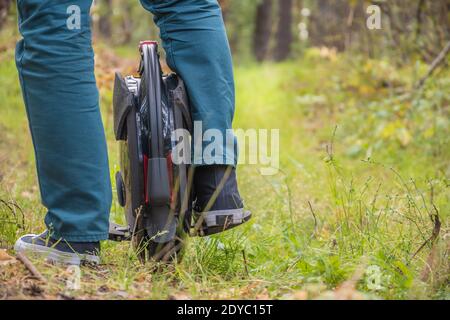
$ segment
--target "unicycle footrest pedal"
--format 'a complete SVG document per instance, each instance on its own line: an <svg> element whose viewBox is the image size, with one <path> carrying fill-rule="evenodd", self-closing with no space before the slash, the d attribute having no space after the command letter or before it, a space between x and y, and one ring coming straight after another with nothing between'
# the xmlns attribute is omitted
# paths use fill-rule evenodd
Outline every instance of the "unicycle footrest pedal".
<svg viewBox="0 0 450 320"><path fill-rule="evenodd" d="M109 227L109 240L120 242L123 241L127 241L131 240L131 234L129 229L127 226L123 226L115 223L114 222L110 222Z"/></svg>

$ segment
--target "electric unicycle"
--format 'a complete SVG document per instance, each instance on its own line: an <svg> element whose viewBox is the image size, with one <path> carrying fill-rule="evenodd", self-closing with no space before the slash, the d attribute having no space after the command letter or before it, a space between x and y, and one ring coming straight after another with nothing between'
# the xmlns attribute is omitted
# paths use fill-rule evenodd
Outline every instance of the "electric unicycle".
<svg viewBox="0 0 450 320"><path fill-rule="evenodd" d="M188 163L174 164L173 157L173 150L177 141L173 141L173 132L179 128L188 133L192 131L192 123L187 95L182 79L174 73L163 76L160 63L157 43L152 41L140 42L139 48L141 59L137 76L122 76L116 72L113 99L115 137L120 143L120 171L116 173L116 185L118 202L125 210L127 226L123 227L114 224L110 225L110 240L132 240L139 257L142 261L152 259L156 261L170 261L179 255L191 225L192 197L191 183L192 175Z"/></svg>

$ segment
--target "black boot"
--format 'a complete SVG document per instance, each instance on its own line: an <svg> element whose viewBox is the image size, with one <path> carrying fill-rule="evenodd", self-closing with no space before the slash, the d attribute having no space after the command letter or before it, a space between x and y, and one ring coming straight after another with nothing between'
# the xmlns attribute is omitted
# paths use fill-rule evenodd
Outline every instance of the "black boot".
<svg viewBox="0 0 450 320"><path fill-rule="evenodd" d="M209 235L225 231L240 225L247 221L251 218L251 212L244 210L244 205L238 190L236 175L236 171L234 167L225 165L211 165L209 166L200 166L195 168L194 177L194 211L195 231L201 236Z"/></svg>

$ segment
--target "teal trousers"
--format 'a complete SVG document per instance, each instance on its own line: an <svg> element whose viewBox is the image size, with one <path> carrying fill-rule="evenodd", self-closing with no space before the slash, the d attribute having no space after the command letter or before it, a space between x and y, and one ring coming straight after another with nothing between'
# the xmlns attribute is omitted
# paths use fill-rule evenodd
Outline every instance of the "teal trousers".
<svg viewBox="0 0 450 320"><path fill-rule="evenodd" d="M54 237L76 242L86 242L103 240L108 238L109 215L112 198L106 141L99 106L99 96L94 74L94 53L92 48L89 11L93 0L18 0L19 28L22 38L16 47L16 61L34 147L40 191L43 205L47 208L45 223L52 232ZM160 29L163 46L166 52L168 65L184 79L191 102L193 120L202 121L202 130L217 129L226 137L230 132L234 111L234 83L231 56L219 5L216 0L141 0L143 7L153 13L155 21ZM215 163L235 164L236 160L235 146L224 145L215 155ZM200 164L205 162L204 157L193 160Z"/></svg>

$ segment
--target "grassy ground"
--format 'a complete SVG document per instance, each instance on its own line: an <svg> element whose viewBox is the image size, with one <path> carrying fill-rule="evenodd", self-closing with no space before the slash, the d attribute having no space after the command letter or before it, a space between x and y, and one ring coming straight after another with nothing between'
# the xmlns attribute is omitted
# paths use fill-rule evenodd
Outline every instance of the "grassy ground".
<svg viewBox="0 0 450 320"><path fill-rule="evenodd" d="M236 128L281 128L280 173L274 176L260 176L257 166L240 166L239 173L241 192L255 217L250 224L222 235L204 239L191 239L184 260L179 264L154 273L153 266L139 264L128 243L103 243L103 264L96 268L86 267L81 268L81 290L69 290L66 283L72 272L64 267L33 261L46 279L46 283L34 281L21 264L0 262L0 297L39 298L245 298L267 298L300 299L324 298L449 299L449 186L450 164L449 131L450 73L448 69L441 71L420 90L410 94L414 76L424 71L424 66L397 68L384 61L375 61L354 57L337 56L331 52L311 49L300 59L282 64L236 66L237 98ZM3 41L0 49L0 246L10 250L16 238L25 232L42 231L45 211L40 204L35 174L33 152L13 59L12 43ZM102 96L102 109L109 145L111 173L118 167L117 146L112 136L111 87L113 69L130 70L137 58L129 49L118 50L118 56L109 54L99 45L97 74ZM123 222L122 211L115 202L112 209L113 220Z"/></svg>

